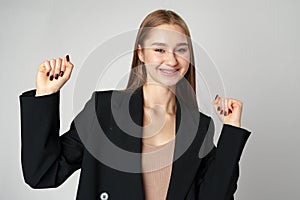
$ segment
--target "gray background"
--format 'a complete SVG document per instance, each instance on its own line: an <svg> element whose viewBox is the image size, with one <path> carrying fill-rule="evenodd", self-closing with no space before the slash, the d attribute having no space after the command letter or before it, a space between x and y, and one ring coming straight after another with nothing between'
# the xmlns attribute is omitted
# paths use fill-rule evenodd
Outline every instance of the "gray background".
<svg viewBox="0 0 300 200"><path fill-rule="evenodd" d="M79 175L78 171L66 181L63 185L55 189L33 190L23 182L20 159L20 111L18 97L21 92L35 87L35 76L38 65L44 60L58 57L69 53L75 66L72 77L62 90L61 95L61 133L65 132L74 116L73 107L73 90L80 67L93 49L114 35L137 28L144 17L150 12L159 8L171 9L177 12L185 19L191 30L192 38L204 47L217 66L224 82L227 96L239 99L244 102L242 126L252 131L241 160L240 168L241 172L235 199L247 200L286 199L299 199L300 162L299 157L299 108L300 96L297 82L299 75L300 53L300 13L300 3L296 0L256 0L240 1L236 0L220 1L209 0L161 1L156 0L112 1L31 1L0 0L0 58L1 110L0 115L1 127L0 152L1 160L0 183L0 199L75 199ZM124 66L129 68L130 60L126 60ZM113 80L118 80L119 76L112 76Z"/></svg>

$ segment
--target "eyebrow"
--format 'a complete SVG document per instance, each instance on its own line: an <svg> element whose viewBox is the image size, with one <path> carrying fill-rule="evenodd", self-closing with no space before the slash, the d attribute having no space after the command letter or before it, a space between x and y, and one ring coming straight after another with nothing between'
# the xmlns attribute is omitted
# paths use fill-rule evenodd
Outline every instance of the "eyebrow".
<svg viewBox="0 0 300 200"><path fill-rule="evenodd" d="M158 46L168 46L164 43L159 42L155 42L150 45L153 46L155 45ZM181 43L177 43L176 46L188 46L188 43L182 42Z"/></svg>

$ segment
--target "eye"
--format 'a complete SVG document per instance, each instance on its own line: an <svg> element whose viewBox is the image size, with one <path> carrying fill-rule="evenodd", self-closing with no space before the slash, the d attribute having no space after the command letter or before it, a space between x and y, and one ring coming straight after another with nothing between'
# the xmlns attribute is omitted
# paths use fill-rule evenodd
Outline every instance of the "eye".
<svg viewBox="0 0 300 200"><path fill-rule="evenodd" d="M181 48L175 51L178 51L176 52L183 53L187 51L187 49L185 48Z"/></svg>
<svg viewBox="0 0 300 200"><path fill-rule="evenodd" d="M163 53L166 51L163 49L157 48L159 49L155 49L156 52Z"/></svg>

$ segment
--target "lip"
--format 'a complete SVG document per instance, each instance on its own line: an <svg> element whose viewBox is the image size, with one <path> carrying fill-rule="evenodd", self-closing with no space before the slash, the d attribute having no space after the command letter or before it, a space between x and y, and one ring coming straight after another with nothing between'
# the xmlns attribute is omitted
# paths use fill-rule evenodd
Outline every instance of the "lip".
<svg viewBox="0 0 300 200"><path fill-rule="evenodd" d="M161 74L165 76L171 77L177 75L179 72L179 68L175 69L176 68L168 69L160 68L158 69Z"/></svg>

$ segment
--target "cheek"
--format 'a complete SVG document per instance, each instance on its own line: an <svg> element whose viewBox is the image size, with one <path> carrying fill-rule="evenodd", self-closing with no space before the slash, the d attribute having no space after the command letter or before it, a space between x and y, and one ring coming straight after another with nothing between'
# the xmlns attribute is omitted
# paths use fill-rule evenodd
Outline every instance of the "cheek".
<svg viewBox="0 0 300 200"><path fill-rule="evenodd" d="M183 74L183 76L186 74L189 68L189 65L185 66L182 74Z"/></svg>
<svg viewBox="0 0 300 200"><path fill-rule="evenodd" d="M191 53L187 52L183 54L176 54L176 59L177 57L178 62L183 63L181 64L188 63L189 65L190 61L190 54Z"/></svg>
<svg viewBox="0 0 300 200"><path fill-rule="evenodd" d="M158 55L152 52L148 51L146 52L145 53L145 63L152 64L161 63L163 59L163 56L162 55Z"/></svg>
<svg viewBox="0 0 300 200"><path fill-rule="evenodd" d="M181 67L186 69L187 71L188 66L189 68L190 63L189 59L181 57L181 58L178 59L178 61Z"/></svg>
<svg viewBox="0 0 300 200"><path fill-rule="evenodd" d="M145 63L150 64L160 64L162 62L162 58L161 58L157 56L149 56L146 58L145 56Z"/></svg>
<svg viewBox="0 0 300 200"><path fill-rule="evenodd" d="M178 60L179 63L177 63L181 66L181 70L180 71L182 72L180 72L183 77L187 72L189 68L190 64L189 60L181 58L181 59Z"/></svg>

